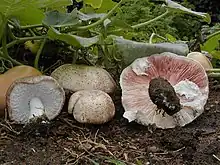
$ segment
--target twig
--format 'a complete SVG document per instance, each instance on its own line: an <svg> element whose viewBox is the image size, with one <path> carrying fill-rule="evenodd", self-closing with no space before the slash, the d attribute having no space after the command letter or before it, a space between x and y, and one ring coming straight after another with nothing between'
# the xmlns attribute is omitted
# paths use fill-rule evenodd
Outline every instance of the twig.
<svg viewBox="0 0 220 165"><path fill-rule="evenodd" d="M19 135L21 133L16 131L10 126L8 126L4 124L0 123L0 125L4 127L10 131L16 134L17 135Z"/></svg>
<svg viewBox="0 0 220 165"><path fill-rule="evenodd" d="M66 119L60 118L60 120L61 120L71 127L73 128L77 128L81 130L83 130L83 128L76 126L67 121Z"/></svg>
<svg viewBox="0 0 220 165"><path fill-rule="evenodd" d="M39 69L38 66L39 61L41 53L42 53L44 46L47 40L45 37L44 40L43 38L40 46L40 48L39 48L34 61L34 67L37 69Z"/></svg>
<svg viewBox="0 0 220 165"><path fill-rule="evenodd" d="M78 141L80 144L80 145L86 153L87 153L91 156L95 157L95 155L88 151L83 145L78 136Z"/></svg>
<svg viewBox="0 0 220 165"><path fill-rule="evenodd" d="M214 154L213 153L213 157L219 161L220 163L220 158L218 157Z"/></svg>
<svg viewBox="0 0 220 165"><path fill-rule="evenodd" d="M94 141L95 143L96 141L97 135L99 131L99 129L98 129L95 134Z"/></svg>

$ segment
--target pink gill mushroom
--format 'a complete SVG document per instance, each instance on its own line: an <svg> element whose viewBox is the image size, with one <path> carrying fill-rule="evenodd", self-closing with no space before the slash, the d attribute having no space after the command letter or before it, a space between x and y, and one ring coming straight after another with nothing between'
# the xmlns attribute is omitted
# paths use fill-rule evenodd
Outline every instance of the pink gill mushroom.
<svg viewBox="0 0 220 165"><path fill-rule="evenodd" d="M129 66L122 71L120 78L120 84L122 91L122 103L125 110L123 117L127 118L129 122L134 121L143 125L150 125L154 124L159 128L165 129L168 128L173 128L177 126L183 126L191 122L203 113L206 102L208 98L209 90L209 84L207 74L201 64L195 60L167 52L156 54L151 56L137 59Z"/></svg>
<svg viewBox="0 0 220 165"><path fill-rule="evenodd" d="M9 114L9 118L16 123L21 124L26 124L30 122L35 121L34 119L41 118L46 118L46 120L51 120L55 118L61 111L65 101L65 93L56 80L49 76L40 75L42 76L33 76L19 79L13 82L9 89L8 89L6 98L7 104L7 109Z"/></svg>

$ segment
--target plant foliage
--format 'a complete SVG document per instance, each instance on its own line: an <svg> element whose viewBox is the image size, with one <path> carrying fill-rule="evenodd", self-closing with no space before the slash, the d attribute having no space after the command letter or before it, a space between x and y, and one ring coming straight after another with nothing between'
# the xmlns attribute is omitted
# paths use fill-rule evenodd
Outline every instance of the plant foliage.
<svg viewBox="0 0 220 165"><path fill-rule="evenodd" d="M169 0L157 8L159 13L152 15L149 6L153 6L153 4L145 0L142 6L135 5L142 1L136 1L134 5L137 9L128 10L127 12L133 12L132 14L138 21L135 23L122 21L132 19L128 17L124 19L119 14L124 10L122 5L130 4L135 1L121 1L117 3L110 0L83 0L83 7L80 11L76 9L69 13L64 10L67 6L71 4L71 0L24 0L4 0L0 2L0 37L1 43L0 54L1 58L7 60L16 65L27 64L32 65L26 60L22 60L12 55L16 53L13 49L17 48L20 52L19 46L25 45L30 50L35 50L34 60L33 65L37 68L45 72L57 65L57 62L51 63L48 69L44 66L40 66L39 62L43 58L56 59L47 55L48 51L54 51L54 54L60 53L57 60L61 59L65 56L71 57L72 63L77 63L81 62L90 65L100 65L109 69L114 69L121 68L123 62L126 66L131 61L138 57L133 55L131 59L127 56L123 56L124 48L136 50L140 49L139 44L131 41L135 35L141 35L148 26L156 22L163 30L163 26L167 26L166 23L161 24L161 19L171 15L175 17L176 14L185 13L195 16L202 21L210 23L209 16L205 13L195 12ZM164 51L181 52L183 55L187 53L186 44L182 43L183 47L179 46L179 43L175 43L177 39L171 34L165 32L165 38L158 35L156 28L152 26L154 34L146 33L150 38L149 44L140 43L145 49L150 47L153 53ZM172 43L161 43L154 46L152 42L159 42L159 40L155 41L156 37ZM138 19L142 14L147 15L149 19ZM146 56L146 52L144 51L137 56ZM120 44L116 41L121 37ZM70 62L68 57L66 62ZM147 55L152 54L149 51ZM124 61L130 61L127 63ZM126 43L131 43L130 45Z"/></svg>

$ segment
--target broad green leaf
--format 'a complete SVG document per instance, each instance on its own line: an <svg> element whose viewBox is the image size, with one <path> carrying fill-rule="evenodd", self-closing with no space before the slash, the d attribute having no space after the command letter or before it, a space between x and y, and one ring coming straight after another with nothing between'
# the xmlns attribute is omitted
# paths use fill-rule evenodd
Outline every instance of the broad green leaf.
<svg viewBox="0 0 220 165"><path fill-rule="evenodd" d="M77 15L77 11L75 10L74 10L70 13L62 13L58 11L50 11L46 13L46 16L44 20L43 19L43 24L45 24L49 26L51 25L55 27L69 26L73 26L79 23L79 20Z"/></svg>
<svg viewBox="0 0 220 165"><path fill-rule="evenodd" d="M39 9L38 8L38 1L36 0L1 0L0 3L0 13L2 13L6 18L10 18L15 17L19 19L21 23L32 24L37 24L41 22L44 15L43 13L44 12Z"/></svg>
<svg viewBox="0 0 220 165"><path fill-rule="evenodd" d="M102 7L100 7L94 11L97 13L106 13L112 9L117 3L112 1L113 0L104 0L101 6Z"/></svg>
<svg viewBox="0 0 220 165"><path fill-rule="evenodd" d="M220 50L218 51L216 50L209 53L211 54L213 58L220 60Z"/></svg>
<svg viewBox="0 0 220 165"><path fill-rule="evenodd" d="M215 50L219 45L220 38L220 34L219 34L217 35L216 35L207 40L203 45L200 45L202 51L203 50L209 52L211 52Z"/></svg>
<svg viewBox="0 0 220 165"><path fill-rule="evenodd" d="M50 28L48 32L48 37L53 40L60 40L66 43L76 47L89 47L98 42L99 42L100 37L98 36L93 37L89 38L86 38L74 35L69 34L65 34L61 33L58 31L52 28Z"/></svg>
<svg viewBox="0 0 220 165"><path fill-rule="evenodd" d="M36 0L1 0L0 3L0 11L5 17L9 17L13 15L17 12L21 12L23 10L27 8L33 7L34 5L38 5L37 4Z"/></svg>
<svg viewBox="0 0 220 165"><path fill-rule="evenodd" d="M165 35L167 39L171 42L176 42L176 38L170 34L166 33L168 34Z"/></svg>
<svg viewBox="0 0 220 165"><path fill-rule="evenodd" d="M122 28L125 30L126 28L126 30L130 30L133 31L134 29L123 20L120 20L116 18L113 18L111 21L111 25L114 26Z"/></svg>
<svg viewBox="0 0 220 165"><path fill-rule="evenodd" d="M85 3L90 5L94 8L100 8L102 6L103 0L83 0L84 2Z"/></svg>
<svg viewBox="0 0 220 165"><path fill-rule="evenodd" d="M187 13L198 16L199 17L204 18L202 19L208 23L212 22L211 21L211 18L209 14L207 13L192 11L192 10L185 7L171 0L166 0L166 4L168 8L178 12L182 12Z"/></svg>
<svg viewBox="0 0 220 165"><path fill-rule="evenodd" d="M85 13L106 13L112 9L117 3L112 1L113 0L104 0L100 7L99 8L95 8L90 5L87 5L82 8L81 11ZM93 0L95 1L97 1L95 0ZM85 3L85 0L84 1ZM100 0L97 0L98 1Z"/></svg>
<svg viewBox="0 0 220 165"><path fill-rule="evenodd" d="M72 5L72 1L70 0L37 0L38 4L39 7L42 8L48 8L55 9L65 7L69 5Z"/></svg>
<svg viewBox="0 0 220 165"><path fill-rule="evenodd" d="M138 42L124 39L125 38L114 36L108 36L111 37L113 39L113 43L116 51L117 56L123 57L122 58L123 62L126 67L128 65L136 59L154 54L165 52L171 52L180 55L185 56L189 53L189 49L187 44L181 43L160 43L150 44L142 42Z"/></svg>
<svg viewBox="0 0 220 165"><path fill-rule="evenodd" d="M43 12L40 10L36 8L30 7L32 8L25 8L24 10L18 11L14 14L14 18L15 16L19 21L21 26L22 25L26 25L41 24L43 19L44 19L45 16ZM30 13L34 13L35 14L30 14Z"/></svg>
<svg viewBox="0 0 220 165"><path fill-rule="evenodd" d="M79 19L83 21L87 21L95 19L99 19L103 18L106 14L102 13L98 13L97 15L97 13L85 14L79 11L78 10L78 15Z"/></svg>

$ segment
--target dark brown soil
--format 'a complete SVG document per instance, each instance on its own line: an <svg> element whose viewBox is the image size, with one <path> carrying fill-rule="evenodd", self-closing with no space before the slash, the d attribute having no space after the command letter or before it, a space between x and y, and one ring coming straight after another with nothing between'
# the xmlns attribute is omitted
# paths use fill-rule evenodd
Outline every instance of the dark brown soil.
<svg viewBox="0 0 220 165"><path fill-rule="evenodd" d="M22 131L21 126L11 125L4 120L0 120L0 165L67 165L80 164L85 165L89 164L106 165L111 164L120 165L124 164L149 165L215 165L220 164L220 138L220 102L219 104L220 91L215 90L211 90L209 99L205 111L200 117L190 124L183 128L179 128L164 130L144 127L135 123L129 123L122 117L123 109L117 102L117 114L114 120L107 124L101 126L81 125L75 121L65 111L55 120L49 125L36 126L32 129L24 129L18 136L15 131Z"/></svg>

